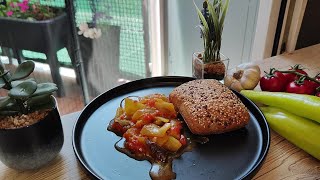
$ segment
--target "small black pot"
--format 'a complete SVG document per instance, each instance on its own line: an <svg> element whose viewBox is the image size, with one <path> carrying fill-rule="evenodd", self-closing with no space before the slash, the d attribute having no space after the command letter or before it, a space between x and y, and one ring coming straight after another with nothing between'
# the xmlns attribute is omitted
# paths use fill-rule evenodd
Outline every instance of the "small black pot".
<svg viewBox="0 0 320 180"><path fill-rule="evenodd" d="M63 131L60 116L58 111L57 106L51 110L46 117L38 122L29 126L24 127L15 129L0 129L0 160L6 165L11 168L16 169L23 170L36 169L46 164L55 158L60 151L63 145L64 139Z"/></svg>

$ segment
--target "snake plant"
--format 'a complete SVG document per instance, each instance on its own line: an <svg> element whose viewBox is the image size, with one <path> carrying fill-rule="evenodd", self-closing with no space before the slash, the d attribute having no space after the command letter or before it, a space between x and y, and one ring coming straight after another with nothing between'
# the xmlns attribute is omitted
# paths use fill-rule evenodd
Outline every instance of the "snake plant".
<svg viewBox="0 0 320 180"><path fill-rule="evenodd" d="M220 60L221 38L223 30L225 17L228 9L229 4L229 0L226 0L224 4L223 5L222 0L215 0L212 2L207 1L209 0L205 0L203 3L203 9L202 11L195 5L201 24L199 26L201 30L201 33L203 40L204 47L203 60L206 63L214 61L218 61Z"/></svg>
<svg viewBox="0 0 320 180"><path fill-rule="evenodd" d="M25 61L19 65L13 74L11 76L10 71L5 69L1 61L0 62L0 88L6 92L7 96L0 97L0 115L8 115L27 114L34 111L47 108L52 108L54 104L51 97L52 93L58 89L55 83L38 83L32 78L26 79L34 70L36 64L32 61Z"/></svg>

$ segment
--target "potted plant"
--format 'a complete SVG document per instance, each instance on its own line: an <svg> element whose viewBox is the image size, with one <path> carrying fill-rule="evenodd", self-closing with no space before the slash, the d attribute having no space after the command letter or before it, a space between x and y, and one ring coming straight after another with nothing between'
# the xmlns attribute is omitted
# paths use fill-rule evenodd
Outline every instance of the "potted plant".
<svg viewBox="0 0 320 180"><path fill-rule="evenodd" d="M21 50L29 50L46 54L48 64L49 64L53 81L59 88L57 92L58 96L64 96L64 91L62 79L59 73L59 63L56 55L57 51L67 46L70 57L74 57L71 53L71 30L69 27L69 19L63 8L59 8L42 5L38 2L27 0L6 0L6 4L0 4L0 45L5 47L12 48L15 55L21 64Z"/></svg>
<svg viewBox="0 0 320 180"><path fill-rule="evenodd" d="M0 42L2 46L14 48L19 49L23 49L35 51L40 52L45 52L49 47L45 43L50 40L58 38L58 40L63 42L67 39L66 36L69 32L64 29L68 26L68 19L66 13L60 8L55 8L47 6L40 5L39 3L32 3L28 0L24 0L21 2L18 0L7 0L5 5L0 5L0 26L1 24L0 33ZM62 43L58 43L53 46L61 46Z"/></svg>
<svg viewBox="0 0 320 180"><path fill-rule="evenodd" d="M229 59L220 52L221 46L222 35L224 24L225 17L228 9L229 4L229 0L227 0L223 5L222 0L214 0L212 3L207 0L203 1L203 9L202 11L195 5L201 24L199 26L201 30L201 36L203 40L204 50L203 52L198 52L193 54L193 63L192 61L193 69L193 76L197 78L207 78L221 80L223 79L227 70L229 62Z"/></svg>
<svg viewBox="0 0 320 180"><path fill-rule="evenodd" d="M32 78L26 79L34 70L35 65L33 61L25 61L19 65L12 75L6 70L0 61L0 86L3 90L1 92L5 91L8 96L2 96L0 99L0 160L9 167L22 170L39 168L53 159L61 149L64 141L62 126L58 110L56 100L51 94L58 89L54 83L38 83Z"/></svg>

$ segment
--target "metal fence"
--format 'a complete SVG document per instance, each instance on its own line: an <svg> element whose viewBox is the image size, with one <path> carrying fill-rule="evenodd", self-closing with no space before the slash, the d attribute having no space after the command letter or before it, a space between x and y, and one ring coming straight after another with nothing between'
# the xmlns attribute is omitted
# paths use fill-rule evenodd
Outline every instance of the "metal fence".
<svg viewBox="0 0 320 180"><path fill-rule="evenodd" d="M76 20L77 26L81 23L87 22L96 24L99 28L100 25L112 25L120 27L120 48L119 67L120 71L142 77L146 77L146 67L145 50L143 22L142 4L142 0L75 0L76 16ZM64 48L58 52L58 57L59 61L62 65L69 66L71 65L71 61L66 49ZM41 5L42 4L58 7L64 7L65 5L64 0L40 0ZM27 58L38 59L42 60L46 59L44 54L23 50L23 55ZM107 36L102 38L108 38Z"/></svg>

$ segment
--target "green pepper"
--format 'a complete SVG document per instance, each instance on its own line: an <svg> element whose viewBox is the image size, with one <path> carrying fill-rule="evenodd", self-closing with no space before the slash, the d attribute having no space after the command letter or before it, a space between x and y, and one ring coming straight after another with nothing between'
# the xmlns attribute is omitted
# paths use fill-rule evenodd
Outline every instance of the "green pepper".
<svg viewBox="0 0 320 180"><path fill-rule="evenodd" d="M315 96L309 95L299 94L280 92L255 91L252 90L242 90L241 93L242 94L251 100L256 103L261 103L267 105L284 109L296 115L300 116L316 121L320 124L320 98Z"/></svg>
<svg viewBox="0 0 320 180"><path fill-rule="evenodd" d="M286 139L297 146L316 158L320 160L320 124L316 122L307 119L293 114L279 108L271 107L262 107L260 108L265 116L270 127L279 134Z"/></svg>

